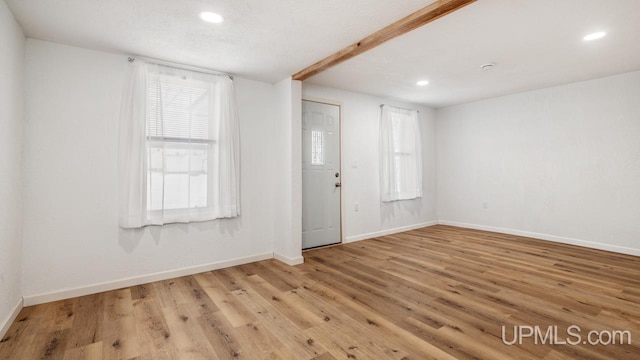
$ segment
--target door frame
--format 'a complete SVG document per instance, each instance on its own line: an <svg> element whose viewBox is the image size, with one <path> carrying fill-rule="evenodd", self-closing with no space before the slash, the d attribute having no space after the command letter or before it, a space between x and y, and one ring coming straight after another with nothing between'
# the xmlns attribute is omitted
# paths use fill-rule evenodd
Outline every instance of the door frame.
<svg viewBox="0 0 640 360"><path fill-rule="evenodd" d="M339 153L340 165L339 170L340 174L340 181L342 184L344 175L343 170L343 161L342 150L343 146L342 142L343 136L343 102L340 101L330 100L322 98L303 96L301 100L302 105L302 101L306 101L329 105L338 106L339 110L339 124L340 122L339 131L340 129L339 138ZM343 190L343 186L340 189L340 209L339 207L340 214L339 219L340 217L340 242L335 244L329 245L325 246L333 246L343 244L345 238L343 222L344 224L344 211ZM310 251L317 248L311 248ZM300 137L302 137L302 133L300 133Z"/></svg>

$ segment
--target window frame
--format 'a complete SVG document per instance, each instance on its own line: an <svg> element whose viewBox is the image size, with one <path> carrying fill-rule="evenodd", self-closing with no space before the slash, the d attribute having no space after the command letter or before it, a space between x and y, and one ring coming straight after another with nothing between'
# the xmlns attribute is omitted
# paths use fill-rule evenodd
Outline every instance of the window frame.
<svg viewBox="0 0 640 360"><path fill-rule="evenodd" d="M212 105L209 84L205 81L194 79L188 79L184 76L167 73L157 73L152 76L158 78L147 83L147 112L145 142L147 160L145 172L144 190L146 207L146 217L152 223L168 223L187 222L192 215L203 215L213 210L215 201L208 177L218 175L214 173L219 170L212 162L217 143L216 139L211 138L211 130L209 130L209 139L197 137L161 136L149 134L153 115L151 109L153 102L158 106L164 106L163 102L158 100L151 92L153 86L176 86L194 89L205 89L206 101L210 102L207 106L207 122L215 109L211 109ZM149 182L153 172L163 175L162 189L163 195L166 190L166 175L187 175L190 182L194 172L206 175L204 183L206 187L205 206L191 205L190 198L188 207L171 208L166 207L166 196L162 195L160 208L153 207L152 198L153 185ZM166 166L166 154L160 155L163 157L164 167L154 171L152 167L152 149L158 149L165 151L170 149L191 151L196 150L206 150L206 170L167 171ZM165 109L155 109L155 116L161 116ZM155 96L161 97L162 89L160 88ZM154 120L162 122L162 118ZM203 146L204 149L193 148ZM190 197L190 193L186 196Z"/></svg>
<svg viewBox="0 0 640 360"><path fill-rule="evenodd" d="M422 157L421 132L418 111L391 107L383 105L381 110L380 136L381 196L382 202L388 202L420 198L423 194Z"/></svg>

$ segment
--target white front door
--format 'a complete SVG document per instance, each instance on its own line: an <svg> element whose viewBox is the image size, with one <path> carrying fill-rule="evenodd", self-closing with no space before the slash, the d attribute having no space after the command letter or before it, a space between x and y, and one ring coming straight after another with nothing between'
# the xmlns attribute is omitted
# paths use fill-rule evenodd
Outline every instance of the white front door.
<svg viewBox="0 0 640 360"><path fill-rule="evenodd" d="M302 248L306 249L326 245L340 243L341 239L340 207L341 191L340 156L340 106L304 100L302 104Z"/></svg>

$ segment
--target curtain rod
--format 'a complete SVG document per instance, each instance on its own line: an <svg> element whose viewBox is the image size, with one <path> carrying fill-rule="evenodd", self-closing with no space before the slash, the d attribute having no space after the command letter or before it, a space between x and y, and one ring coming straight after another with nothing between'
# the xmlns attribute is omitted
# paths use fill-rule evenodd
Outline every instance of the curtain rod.
<svg viewBox="0 0 640 360"><path fill-rule="evenodd" d="M215 75L222 76L228 76L232 80L234 79L233 75L226 73L205 68L198 67L194 66L180 64L156 59L144 57L137 57L129 56L127 60L132 63L137 59L151 64L164 66L177 69L183 70L187 70L205 74Z"/></svg>
<svg viewBox="0 0 640 360"><path fill-rule="evenodd" d="M402 110L409 111L415 111L419 113L419 110L412 109L408 109L404 108L394 107L395 108ZM384 107L386 105L384 104L380 104L380 108ZM391 105L387 105L389 106ZM394 106L391 106L392 107Z"/></svg>

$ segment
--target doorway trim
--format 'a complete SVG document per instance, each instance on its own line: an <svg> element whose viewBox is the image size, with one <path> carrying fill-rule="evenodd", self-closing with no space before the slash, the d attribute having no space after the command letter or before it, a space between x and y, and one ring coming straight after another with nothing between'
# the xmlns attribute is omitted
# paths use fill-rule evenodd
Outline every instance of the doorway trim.
<svg viewBox="0 0 640 360"><path fill-rule="evenodd" d="M340 166L339 170L341 175L340 180L342 182L344 178L343 165L343 156L342 152L343 146L343 119L344 121L343 112L343 102L339 101L315 97L303 96L300 102L306 101L330 105L338 106L339 110L339 121L340 125L339 144L339 152ZM328 245L320 247L320 248L339 245L345 243L346 235L344 231L344 210L343 191L344 187L342 187L340 193L340 242L335 244ZM303 250L303 252L313 250L319 247ZM302 132L298 135L302 138ZM301 123L302 119L300 119Z"/></svg>

